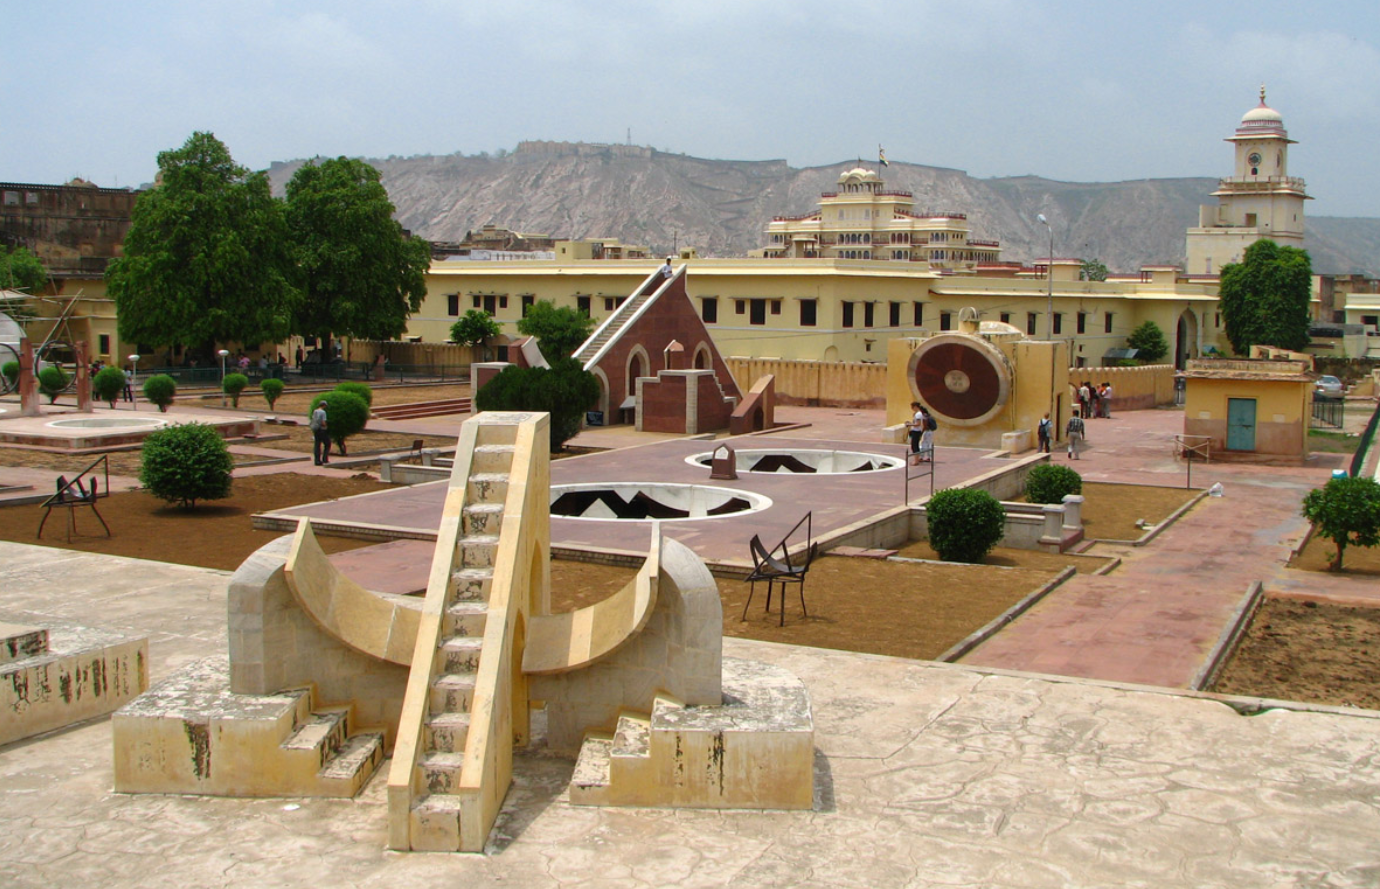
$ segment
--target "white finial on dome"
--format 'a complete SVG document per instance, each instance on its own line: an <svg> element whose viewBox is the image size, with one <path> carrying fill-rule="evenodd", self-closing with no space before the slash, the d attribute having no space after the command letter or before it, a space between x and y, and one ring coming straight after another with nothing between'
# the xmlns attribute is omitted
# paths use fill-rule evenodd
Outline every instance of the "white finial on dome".
<svg viewBox="0 0 1380 889"><path fill-rule="evenodd" d="M1262 107L1266 107L1266 88L1263 82L1260 87L1260 104Z"/></svg>

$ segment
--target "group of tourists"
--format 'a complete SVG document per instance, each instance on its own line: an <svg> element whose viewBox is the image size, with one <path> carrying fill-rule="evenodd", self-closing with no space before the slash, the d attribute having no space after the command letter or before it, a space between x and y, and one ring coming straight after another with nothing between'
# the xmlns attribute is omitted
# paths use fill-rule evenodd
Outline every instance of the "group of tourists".
<svg viewBox="0 0 1380 889"><path fill-rule="evenodd" d="M1110 403L1113 393L1111 384L1105 381L1099 385L1095 385L1088 381L1084 381L1077 389L1077 395L1080 406L1080 413L1082 417L1090 419L1095 418L1110 418Z"/></svg>

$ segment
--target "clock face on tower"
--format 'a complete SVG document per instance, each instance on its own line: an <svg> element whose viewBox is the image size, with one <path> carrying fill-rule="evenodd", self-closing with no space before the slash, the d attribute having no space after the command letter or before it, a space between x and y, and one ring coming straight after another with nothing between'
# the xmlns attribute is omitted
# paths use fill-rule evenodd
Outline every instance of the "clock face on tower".
<svg viewBox="0 0 1380 889"><path fill-rule="evenodd" d="M1262 160L1261 153L1252 151L1249 155L1247 159L1249 163L1252 167L1258 167Z"/></svg>

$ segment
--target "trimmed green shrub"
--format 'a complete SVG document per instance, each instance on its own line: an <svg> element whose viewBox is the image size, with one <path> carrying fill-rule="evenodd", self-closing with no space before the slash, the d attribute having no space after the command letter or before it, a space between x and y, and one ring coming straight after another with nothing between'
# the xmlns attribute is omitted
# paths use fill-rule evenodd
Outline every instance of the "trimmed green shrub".
<svg viewBox="0 0 1380 889"><path fill-rule="evenodd" d="M308 411L308 417L322 401L327 401L327 429L340 455L347 455L345 444L347 438L364 430L370 417L369 405L359 396L349 391L337 390L327 393L322 393L313 398Z"/></svg>
<svg viewBox="0 0 1380 889"><path fill-rule="evenodd" d="M508 366L476 393L475 404L480 411L545 411L550 413L550 448L553 453L560 451L566 441L578 433L586 411L596 404L600 393L598 380L573 359L563 358L554 362L551 368Z"/></svg>
<svg viewBox="0 0 1380 889"><path fill-rule="evenodd" d="M18 361L7 361L0 368L0 372L8 382L11 388L17 386L20 373L20 365Z"/></svg>
<svg viewBox="0 0 1380 889"><path fill-rule="evenodd" d="M178 503L185 508L193 508L198 500L222 499L230 496L232 479L233 462L226 444L214 427L204 424L190 423L167 427L150 434L143 443L140 476L141 484L155 496L172 503Z"/></svg>
<svg viewBox="0 0 1380 889"><path fill-rule="evenodd" d="M41 392L49 398L50 403L55 403L56 399L66 388L68 381L66 374L57 365L50 365L41 369L38 375L38 384Z"/></svg>
<svg viewBox="0 0 1380 889"><path fill-rule="evenodd" d="M272 378L268 378L261 381L261 389L270 409L272 409L283 392L285 388L285 384L283 380Z"/></svg>
<svg viewBox="0 0 1380 889"><path fill-rule="evenodd" d="M337 383L335 390L352 394L362 398L367 406L372 406L372 388L365 383L349 381Z"/></svg>
<svg viewBox="0 0 1380 889"><path fill-rule="evenodd" d="M1026 495L1029 502L1037 504L1061 504L1064 496L1081 494L1082 480L1081 475L1069 467L1052 463L1043 463L1032 468L1026 479Z"/></svg>
<svg viewBox="0 0 1380 889"><path fill-rule="evenodd" d="M248 377L240 373L230 373L223 378L222 385L223 393L231 398L233 407L237 409L240 396L249 383Z"/></svg>
<svg viewBox="0 0 1380 889"><path fill-rule="evenodd" d="M930 500L926 509L930 544L945 561L979 563L1001 539L1004 533L1004 511L999 501L986 491L975 489L947 489L937 493Z"/></svg>
<svg viewBox="0 0 1380 889"><path fill-rule="evenodd" d="M158 374L150 377L146 380L142 388L144 396L149 402L158 406L161 412L166 412L168 406L173 403L176 391L176 382L170 375Z"/></svg>
<svg viewBox="0 0 1380 889"><path fill-rule="evenodd" d="M114 366L107 366L99 370L92 379L92 391L94 396L99 399L108 402L112 410L123 393L126 381L126 376L122 369Z"/></svg>

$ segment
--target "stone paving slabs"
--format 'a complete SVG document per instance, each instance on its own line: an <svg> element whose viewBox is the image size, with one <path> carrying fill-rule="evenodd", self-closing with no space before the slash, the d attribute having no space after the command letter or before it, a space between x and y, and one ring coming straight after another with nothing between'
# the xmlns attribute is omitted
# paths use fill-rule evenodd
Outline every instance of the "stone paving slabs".
<svg viewBox="0 0 1380 889"><path fill-rule="evenodd" d="M1380 713L1360 711L1238 713L1209 697L727 638L724 654L777 664L798 675L810 689L816 728L816 804L808 813L571 807L564 791L573 763L534 752L517 757L515 782L485 856L386 852L386 783L376 776L356 800L234 799L112 793L111 725L104 719L0 748L0 884L9 887L277 886L402 887L504 886L543 887L790 886L819 887L1107 887L1375 886L1380 874ZM128 606L106 626L135 626L152 635L153 682L184 658L224 649L225 573L87 554L0 543L0 591L7 604L32 612L82 615L94 625L112 602Z"/></svg>

